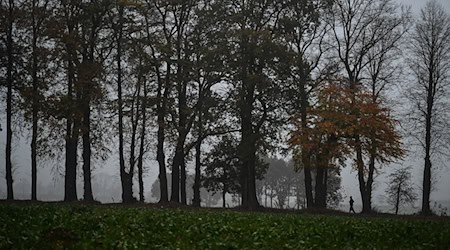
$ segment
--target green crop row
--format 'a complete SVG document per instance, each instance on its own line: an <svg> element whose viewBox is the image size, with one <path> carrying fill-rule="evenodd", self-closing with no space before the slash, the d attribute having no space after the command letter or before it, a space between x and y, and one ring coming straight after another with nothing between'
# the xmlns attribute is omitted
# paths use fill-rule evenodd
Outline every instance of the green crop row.
<svg viewBox="0 0 450 250"><path fill-rule="evenodd" d="M262 249L349 248L353 249L384 248L405 248L411 249L450 248L450 221L374 218L321 215L276 214L264 213L248 213L218 210L220 211L184 209L160 209L140 207L119 207L41 204L43 205L0 205L0 249L61 249L65 248L84 249L153 249L157 248L168 249Z"/></svg>

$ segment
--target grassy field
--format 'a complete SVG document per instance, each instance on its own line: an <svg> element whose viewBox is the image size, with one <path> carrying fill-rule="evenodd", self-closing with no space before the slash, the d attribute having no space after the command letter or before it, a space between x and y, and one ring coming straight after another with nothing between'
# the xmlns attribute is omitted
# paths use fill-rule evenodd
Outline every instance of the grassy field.
<svg viewBox="0 0 450 250"><path fill-rule="evenodd" d="M450 248L450 221L435 219L415 219L379 218L356 216L314 215L303 214L259 213L198 209L163 209L139 207L45 204L18 205L14 204L0 204L0 249L59 249L64 248L87 249L137 249L153 249L157 248L172 249L272 249L327 248L418 248Z"/></svg>

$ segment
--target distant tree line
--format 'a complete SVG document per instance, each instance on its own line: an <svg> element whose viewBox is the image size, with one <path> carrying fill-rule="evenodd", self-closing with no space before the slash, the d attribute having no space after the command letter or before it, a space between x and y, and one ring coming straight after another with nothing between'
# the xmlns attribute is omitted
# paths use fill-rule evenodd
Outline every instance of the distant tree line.
<svg viewBox="0 0 450 250"><path fill-rule="evenodd" d="M429 1L415 21L409 10L391 0L245 0L241 1L147 0L1 0L0 79L6 105L6 167L7 199L14 199L12 155L13 132L19 133L22 128L30 132L31 166L31 200L37 200L37 166L56 159L64 174L64 201L94 200L91 173L97 161L113 157L119 170L123 202L144 201L144 177L147 160L155 155L159 168L159 202L191 203L190 189L192 188L192 206L201 206L201 187L222 192L224 207L226 193L239 194L241 207L257 209L264 199L276 197L277 207L289 206L289 197L297 196L296 206L324 208L339 200L340 170L350 163L357 173L363 212L371 213L373 184L378 169L403 158L407 152L399 129L401 120L409 138L413 138L424 151L422 213L431 214L430 204L432 161L449 150L448 97L450 86L450 18L436 1ZM266 156L278 151L281 144L288 144L295 162L267 168ZM398 86L408 90L402 110L408 110L407 116L395 111L389 94ZM81 196L76 191L77 170L82 169L84 190ZM195 165L192 185L188 180L187 164ZM408 80L404 66L414 77ZM138 194L132 193L137 183Z"/></svg>

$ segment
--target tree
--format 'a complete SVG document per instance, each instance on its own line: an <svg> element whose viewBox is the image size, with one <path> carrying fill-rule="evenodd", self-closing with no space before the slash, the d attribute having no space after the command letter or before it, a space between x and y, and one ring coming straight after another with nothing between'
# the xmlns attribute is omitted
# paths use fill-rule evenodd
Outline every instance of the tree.
<svg viewBox="0 0 450 250"><path fill-rule="evenodd" d="M113 21L114 23L114 33L116 52L115 60L117 67L117 88L118 122L119 144L119 161L120 175L122 187L122 203L128 203L133 201L133 190L132 186L133 178L133 170L134 160L132 154L134 154L134 150L130 155L130 165L128 171L126 170L124 146L124 101L123 97L124 77L125 71L123 67L123 61L125 60L126 46L126 28L127 21L126 16L128 8L127 1L117 1L115 8L117 12ZM130 144L134 146L134 142ZM134 115L133 111L131 115Z"/></svg>
<svg viewBox="0 0 450 250"><path fill-rule="evenodd" d="M48 35L46 31L50 20L50 11L54 8L49 0L41 1L37 0L24 1L24 12L32 18L23 18L24 28L30 36L26 42L30 44L31 50L27 56L27 72L31 77L31 83L21 88L21 95L23 99L25 111L32 110L24 113L27 118L31 112L32 133L31 137L31 200L37 200L37 161L39 148L38 143L40 127L39 121L42 115L43 105L42 105L44 97L43 93L49 80L45 79L39 75L44 74L49 78L49 49L43 45L48 41Z"/></svg>
<svg viewBox="0 0 450 250"><path fill-rule="evenodd" d="M232 135L223 135L221 139L206 156L205 165L206 165L205 172L203 179L203 186L213 193L221 191L222 193L223 207L226 207L225 199L226 193L237 194L242 192L242 183L240 182L240 178L242 169L239 157L237 139L232 137ZM264 163L264 161L258 157L256 161L256 175L255 177L258 181L262 179L267 169L268 164Z"/></svg>
<svg viewBox="0 0 450 250"><path fill-rule="evenodd" d="M61 22L60 30L55 32L55 35L62 46L62 56L67 64L66 81L66 96L57 101L56 108L62 117L66 119L65 154L65 184L64 201L77 201L76 182L78 148L78 144L81 122L81 115L79 107L80 94L80 89L77 84L77 73L78 57L77 50L80 46L79 41L78 25L80 21L80 17L81 7L80 3L66 1L62 1L58 9L59 13L58 18Z"/></svg>
<svg viewBox="0 0 450 250"><path fill-rule="evenodd" d="M422 202L422 214L431 214L430 205L431 182L432 176L432 162L434 158L450 148L448 147L449 133L448 134L449 123L448 110L450 106L448 102L450 86L450 18L436 1L429 1L421 11L420 18L417 22L411 36L409 52L411 53L410 66L416 80L408 91L410 93L409 98L411 102L409 120L411 135L419 142L419 146L424 150L424 168Z"/></svg>
<svg viewBox="0 0 450 250"><path fill-rule="evenodd" d="M402 167L404 168L397 169L392 173L388 177L388 187L386 191L387 198L387 202L394 207L395 213L397 215L400 207L404 204L408 204L414 207L414 205L417 200L417 195L414 187L411 181L411 167Z"/></svg>
<svg viewBox="0 0 450 250"><path fill-rule="evenodd" d="M282 80L287 68L285 61L286 57L286 46L281 41L281 35L277 29L279 18L283 13L285 6L282 1L270 0L272 1L251 0L233 3L229 8L230 14L229 20L235 20L229 33L229 46L232 50L227 61L231 71L229 82L233 88L235 112L239 122L241 135L239 146L239 156L241 163L242 206L248 209L255 209L259 207L256 192L256 170L257 152L266 143L263 143L275 135L277 130L284 124L279 121L286 117L282 110L282 90L286 82Z"/></svg>
<svg viewBox="0 0 450 250"><path fill-rule="evenodd" d="M214 193L220 191L222 194L223 207L226 208L226 193L237 193L239 189L239 160L235 145L238 143L230 136L223 136L220 142L206 155L205 170L205 174L203 178L203 186L209 191Z"/></svg>
<svg viewBox="0 0 450 250"><path fill-rule="evenodd" d="M17 11L14 0L7 1L1 1L1 6L2 20L4 22L6 33L4 38L2 38L5 46L6 58L6 85L7 89L6 98L6 131L7 135L5 151L5 160L7 191L7 200L14 200L13 183L13 170L11 158L12 150L12 134L13 136L12 125L13 91L15 83L14 75L15 71L14 68L17 62L16 60L18 49L14 37L16 19Z"/></svg>
<svg viewBox="0 0 450 250"><path fill-rule="evenodd" d="M304 128L308 128L308 110L316 89L320 82L320 78L324 76L320 66L325 68L329 67L324 65L322 58L327 49L325 43L328 26L325 21L327 9L331 7L331 1L315 0L313 1L288 1L288 13L280 22L288 47L292 56L292 61L289 66L291 69L291 79L292 83L287 87L285 94L288 98L286 102L287 111L291 116L297 113L301 114L300 119ZM307 204L308 208L315 206L315 200L313 196L310 155L308 151L302 148L298 148L296 153L301 155L297 160L301 162L302 167L296 170L303 169ZM321 175L321 170L315 172Z"/></svg>
<svg viewBox="0 0 450 250"><path fill-rule="evenodd" d="M364 85L364 79L373 77L375 75L365 75L367 71L372 74L371 66L378 68L377 64L371 65L375 60L395 49L404 30L410 20L408 11L400 11L400 6L396 4L391 0L347 0L345 1L335 1L334 7L330 12L328 22L332 29L333 50L345 76L348 80L349 87L354 90L356 95L360 85ZM377 148L373 145L371 151L373 156L369 156L369 164L366 164L363 151L360 135L354 134L353 142L356 158L356 162L361 196L363 203L363 212L371 212L372 187L376 165L375 154L379 154ZM375 79L377 83L380 79Z"/></svg>
<svg viewBox="0 0 450 250"><path fill-rule="evenodd" d="M170 104L169 100L172 90L172 61L170 58L173 32L166 32L171 29L167 26L166 20L169 10L164 8L164 2L154 1L145 1L145 8L140 9L145 20L146 44L149 48L151 57L153 61L152 67L156 75L157 90L156 91L156 112L158 129L157 134L157 150L156 157L159 167L159 173L158 175L160 188L159 189L161 193L159 202L168 202L168 184L166 170L165 144L167 125L166 118Z"/></svg>
<svg viewBox="0 0 450 250"><path fill-rule="evenodd" d="M191 43L193 57L192 64L193 80L194 78L198 85L196 108L196 119L193 134L195 138L195 176L193 188L194 195L193 200L193 206L200 206L201 202L200 191L201 185L202 145L203 141L209 136L227 133L229 129L225 121L226 117L230 110L225 97L212 90L215 85L225 79L227 69L225 64L227 52L227 31L229 28L229 23L226 19L226 2L218 1L206 1L204 7L197 11L197 15L198 21L192 33ZM187 151L191 150L188 147Z"/></svg>
<svg viewBox="0 0 450 250"><path fill-rule="evenodd" d="M373 151L372 143L376 143L377 150L375 160L381 164L385 164L401 158L404 154L402 147L401 138L395 128L396 121L390 117L390 110L379 103L374 103L370 94L361 87L351 88L347 82L332 81L321 88L318 95L318 104L310 111L313 115L311 121L312 127L304 130L299 121L291 139L291 144L300 146L314 152L316 168L326 169L321 177L325 179L321 187L316 185L316 192L322 192L321 197L322 203L326 203L326 197L328 169L337 169L339 165L343 164L345 157L359 150L358 158L368 157ZM362 186L359 187L365 198L370 197ZM360 163L356 162L357 169L361 167ZM353 140L357 135L358 141ZM362 178L362 174L358 174L359 178Z"/></svg>

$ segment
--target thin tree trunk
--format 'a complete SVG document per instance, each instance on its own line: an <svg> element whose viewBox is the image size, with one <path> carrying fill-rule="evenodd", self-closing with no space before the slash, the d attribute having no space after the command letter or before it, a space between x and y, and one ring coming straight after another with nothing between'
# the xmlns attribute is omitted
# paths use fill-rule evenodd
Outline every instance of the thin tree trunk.
<svg viewBox="0 0 450 250"><path fill-rule="evenodd" d="M91 170L91 140L90 136L91 128L90 124L91 120L90 118L91 110L91 101L92 97L91 95L93 80L97 75L97 66L94 62L96 42L97 35L96 30L98 28L99 24L96 19L95 16L91 16L92 25L89 36L89 46L88 51L85 58L88 65L93 65L91 66L95 69L91 72L92 69L86 69L85 76L86 78L83 85L83 100L82 104L83 110L83 132L82 136L83 144L83 151L82 155L83 159L83 166L84 188L84 201L93 201L92 183Z"/></svg>
<svg viewBox="0 0 450 250"><path fill-rule="evenodd" d="M117 69L117 84L118 106L118 110L119 122L118 126L119 138L119 156L120 174L122 190L122 202L125 203L130 202L130 191L128 188L128 177L125 168L124 150L123 127L123 111L122 88L122 66L121 62L122 58L122 44L123 22L123 6L119 4L118 9L119 21L117 29L118 29L117 42L117 53L116 57Z"/></svg>
<svg viewBox="0 0 450 250"><path fill-rule="evenodd" d="M14 60L13 53L14 49L13 44L13 27L14 5L14 0L9 0L8 24L7 29L7 101L7 124L6 131L7 129L6 152L6 156L5 154L6 162L5 166L6 168L7 195L7 200L13 200L14 198L13 188L12 165L11 159L12 145L12 103L13 69Z"/></svg>
<svg viewBox="0 0 450 250"><path fill-rule="evenodd" d="M195 159L195 173L193 189L193 206L196 207L200 207L201 201L200 193L200 189L201 183L200 184L201 168L201 148L203 133L203 115L202 108L203 104L202 99L202 89L203 88L199 87L199 93L198 98L199 98L197 110L198 116L197 127L198 133L197 140L195 148L196 152Z"/></svg>
<svg viewBox="0 0 450 250"><path fill-rule="evenodd" d="M146 119L147 97L147 89L146 82L144 79L144 86L143 84L144 91L144 95L142 103L142 109L141 111L142 115L142 119L140 141L140 145L138 163L138 171L139 191L139 200L144 203L144 194L143 173L143 165L144 147L145 141L146 123Z"/></svg>
<svg viewBox="0 0 450 250"><path fill-rule="evenodd" d="M310 164L310 156L308 151L303 148L301 154L301 159L305 178L304 178L306 198L307 202L307 207L309 208L314 207L315 203L312 190L313 190L312 185L312 180ZM301 97L300 114L301 112L301 125L304 130L308 128L307 115L307 110L309 106L306 89L303 74L302 73L301 85L300 93ZM304 69L303 61L300 61L300 68ZM299 72L303 73L303 71Z"/></svg>
<svg viewBox="0 0 450 250"><path fill-rule="evenodd" d="M64 201L76 201L77 199L76 181L77 161L77 154L79 130L79 119L77 110L78 108L77 103L74 99L74 92L76 79L75 78L75 67L74 63L76 59L76 52L72 46L72 44L67 43L66 47L68 55L68 80L68 90L67 94L69 103L66 114L66 140L65 183L65 190ZM74 32L74 25L70 20L67 26L69 35Z"/></svg>
<svg viewBox="0 0 450 250"><path fill-rule="evenodd" d="M37 56L37 36L38 36L36 20L36 0L32 0L32 9L31 14L33 28L32 41L32 85L33 89L32 116L32 128L31 151L31 200L36 201L37 199L37 148L38 126L38 89L37 64L38 63Z"/></svg>
<svg viewBox="0 0 450 250"><path fill-rule="evenodd" d="M395 210L395 214L397 215L398 213L400 201L400 200L401 184L399 184L397 191L396 199Z"/></svg>
<svg viewBox="0 0 450 250"><path fill-rule="evenodd" d="M171 65L171 64L167 62L166 71L166 76L164 86L161 77L158 73L158 86L157 97L158 103L157 112L158 130L157 135L158 139L157 152L157 159L159 166L159 175L158 175L160 182L160 191L161 193L159 202L168 202L168 190L165 159L164 151L165 129L165 118L168 101L168 98L170 91Z"/></svg>
<svg viewBox="0 0 450 250"><path fill-rule="evenodd" d="M84 201L94 201L93 197L91 181L91 154L90 131L90 107L89 102L90 104L90 98L88 92L91 90L85 89L85 99L83 104L84 108L83 113L83 136L82 134L83 151L82 155L83 159L83 166L84 188Z"/></svg>
<svg viewBox="0 0 450 250"><path fill-rule="evenodd" d="M430 70L429 74L427 100L427 108L425 130L426 130L425 139L425 160L424 169L423 186L422 205L422 209L421 213L427 215L431 214L430 205L431 181L431 169L432 165L431 158L431 134L432 124L433 100L434 102L433 93L433 70Z"/></svg>
<svg viewBox="0 0 450 250"><path fill-rule="evenodd" d="M129 172L126 174L128 195L127 199L130 201L135 201L133 194L133 178L135 169L136 161L135 153L136 147L136 138L138 131L138 127L140 114L139 99L141 91L141 80L139 77L137 85L137 88L133 96L133 100L130 112L131 116L131 123L132 127L131 134L130 153L129 160ZM135 106L136 103L136 108Z"/></svg>

